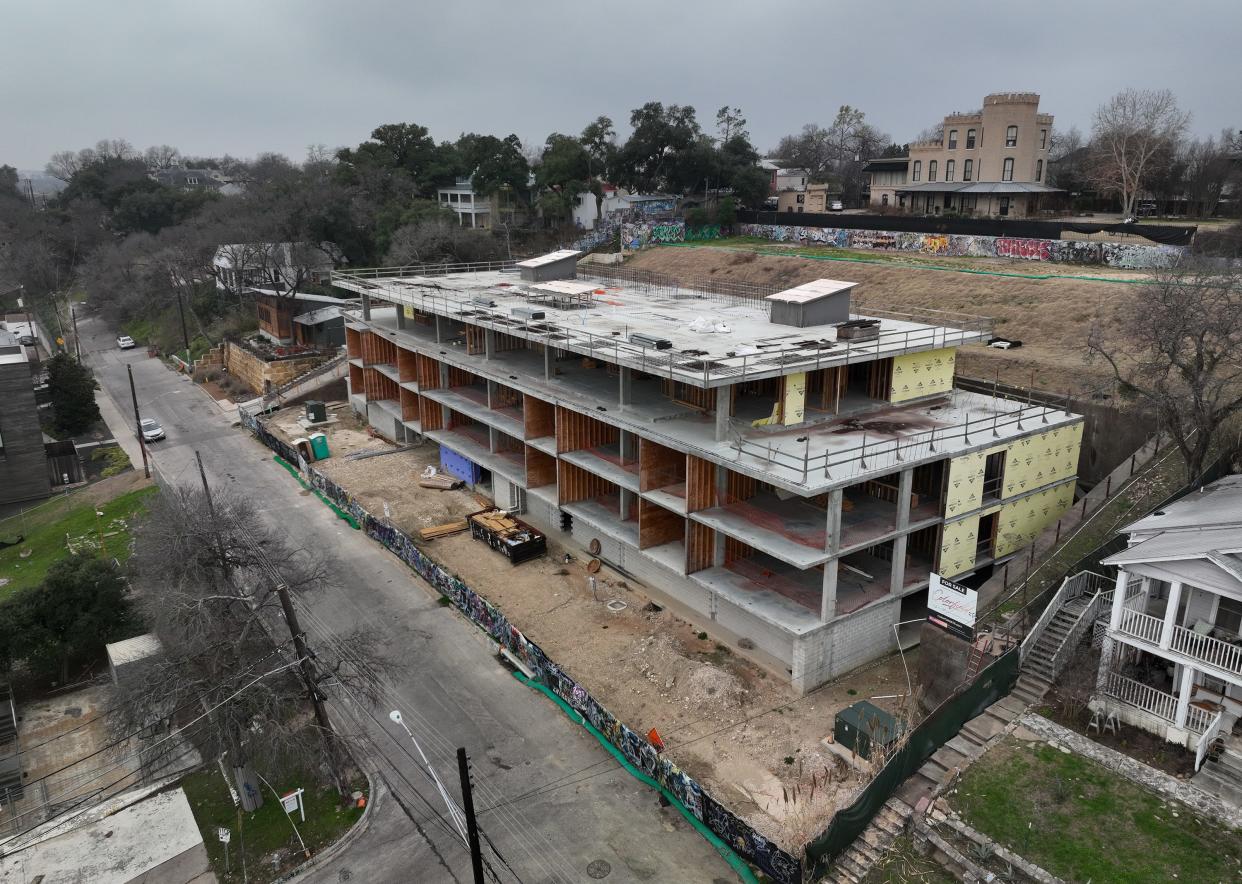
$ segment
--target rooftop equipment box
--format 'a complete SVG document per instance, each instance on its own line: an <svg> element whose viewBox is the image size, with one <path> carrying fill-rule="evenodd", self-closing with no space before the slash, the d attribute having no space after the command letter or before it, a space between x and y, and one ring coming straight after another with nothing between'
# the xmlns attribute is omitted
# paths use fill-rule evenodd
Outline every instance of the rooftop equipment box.
<svg viewBox="0 0 1242 884"><path fill-rule="evenodd" d="M881 709L868 701L859 701L836 714L834 732L834 741L864 758L870 758L873 744L877 745L886 754L904 730L892 714Z"/></svg>
<svg viewBox="0 0 1242 884"><path fill-rule="evenodd" d="M848 320L850 316L851 291L858 283L821 279L766 297L770 307L770 321L775 324L802 328L834 324Z"/></svg>
<svg viewBox="0 0 1242 884"><path fill-rule="evenodd" d="M575 279L577 260L583 252L575 250L561 250L516 263L522 280L528 282L542 282L556 280Z"/></svg>

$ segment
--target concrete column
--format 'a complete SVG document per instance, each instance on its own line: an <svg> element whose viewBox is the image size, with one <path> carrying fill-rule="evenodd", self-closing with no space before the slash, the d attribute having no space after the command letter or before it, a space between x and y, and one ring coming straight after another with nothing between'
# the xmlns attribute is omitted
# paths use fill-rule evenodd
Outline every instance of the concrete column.
<svg viewBox="0 0 1242 884"><path fill-rule="evenodd" d="M894 539L890 585L890 594L898 595L902 592L904 585L904 578L908 540L908 535L902 535Z"/></svg>
<svg viewBox="0 0 1242 884"><path fill-rule="evenodd" d="M544 364L545 380L550 380L552 377L552 355L553 349L550 344L545 344L544 349Z"/></svg>
<svg viewBox="0 0 1242 884"><path fill-rule="evenodd" d="M912 467L902 471L899 475L899 483L897 499L896 530L901 531L908 527L910 518L913 469Z"/></svg>
<svg viewBox="0 0 1242 884"><path fill-rule="evenodd" d="M730 387L726 386L716 387L716 402L715 441L727 441L730 422L730 416L729 412L731 399L730 392Z"/></svg>
<svg viewBox="0 0 1242 884"><path fill-rule="evenodd" d="M637 459L637 453L636 446L637 438L635 434L625 430L619 430L619 450L622 460L633 460Z"/></svg>
<svg viewBox="0 0 1242 884"><path fill-rule="evenodd" d="M397 328L402 330L407 327L407 318L405 312L405 306L398 304L396 307L396 318Z"/></svg>
<svg viewBox="0 0 1242 884"><path fill-rule="evenodd" d="M1166 650L1170 648L1178 608L1180 601L1183 585L1180 581L1175 581L1171 584L1162 626L1160 638L1160 648Z"/></svg>
<svg viewBox="0 0 1242 884"><path fill-rule="evenodd" d="M491 360L494 354L495 344L495 332L491 329L485 329L485 348L484 355L485 361Z"/></svg>
<svg viewBox="0 0 1242 884"><path fill-rule="evenodd" d="M490 379L486 381L487 385L487 405L489 409L496 408L495 404L498 398L497 391L498 383Z"/></svg>
<svg viewBox="0 0 1242 884"><path fill-rule="evenodd" d="M841 524L843 493L843 488L835 488L829 492L826 510L826 551L834 556L839 552L841 545ZM824 573L821 594L821 620L826 621L835 616L838 569L838 561L835 557L823 565Z"/></svg>
<svg viewBox="0 0 1242 884"><path fill-rule="evenodd" d="M363 319L367 321L371 320L371 307L369 295L364 290L361 294L362 315Z"/></svg>
<svg viewBox="0 0 1242 884"><path fill-rule="evenodd" d="M727 468L718 464L715 467L715 480L717 496L717 503L723 500L727 486ZM715 539L714 562L715 567L722 567L725 562L725 550L726 536L717 530L714 535Z"/></svg>
<svg viewBox="0 0 1242 884"><path fill-rule="evenodd" d="M825 622L833 618L836 613L836 604L838 565L838 560L834 558L824 564L823 569L824 573L822 585L821 604L821 621Z"/></svg>
<svg viewBox="0 0 1242 884"><path fill-rule="evenodd" d="M632 369L622 366L619 375L619 405L623 408L631 403L632 387Z"/></svg>
<svg viewBox="0 0 1242 884"><path fill-rule="evenodd" d="M437 314L434 318L435 334L435 339L437 344L441 343L442 335L442 329L441 325L442 321L442 317Z"/></svg>
<svg viewBox="0 0 1242 884"><path fill-rule="evenodd" d="M1178 728L1185 729L1188 715L1188 711L1193 684L1195 670L1192 666L1184 665L1181 672L1180 686L1177 701L1176 718L1175 723Z"/></svg>
<svg viewBox="0 0 1242 884"><path fill-rule="evenodd" d="M620 494L620 510L619 515L621 522L630 518L632 507L632 501L633 493L627 489L621 489Z"/></svg>
<svg viewBox="0 0 1242 884"><path fill-rule="evenodd" d="M497 430L493 427L488 427L489 445L488 447L490 452L495 453L498 449Z"/></svg>
<svg viewBox="0 0 1242 884"><path fill-rule="evenodd" d="M438 364L440 383L440 388L447 390L449 378L449 367L447 363L439 360ZM450 410L448 406L441 404L442 425L445 430L449 430L450 416Z"/></svg>
<svg viewBox="0 0 1242 884"><path fill-rule="evenodd" d="M1128 576L1127 572L1119 569L1116 580L1110 615L1109 630L1117 630L1120 626Z"/></svg>

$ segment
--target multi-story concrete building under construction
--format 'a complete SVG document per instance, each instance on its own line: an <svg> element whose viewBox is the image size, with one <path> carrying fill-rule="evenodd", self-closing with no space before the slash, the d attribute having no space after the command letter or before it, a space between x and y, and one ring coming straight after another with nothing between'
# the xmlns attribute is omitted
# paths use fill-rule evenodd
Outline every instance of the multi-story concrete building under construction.
<svg viewBox="0 0 1242 884"><path fill-rule="evenodd" d="M1073 413L953 389L956 348L988 340L991 324L977 317L863 312L852 302L854 283L820 280L785 291L702 291L612 268L576 267L577 253L565 252L517 263L335 272L332 283L362 296L362 308L346 326L351 404L378 432L398 442L429 438L441 446L441 464L526 520L645 582L654 595L806 690L896 648L898 624L925 616L929 576L963 577L1017 553L1072 503L1083 422Z"/></svg>

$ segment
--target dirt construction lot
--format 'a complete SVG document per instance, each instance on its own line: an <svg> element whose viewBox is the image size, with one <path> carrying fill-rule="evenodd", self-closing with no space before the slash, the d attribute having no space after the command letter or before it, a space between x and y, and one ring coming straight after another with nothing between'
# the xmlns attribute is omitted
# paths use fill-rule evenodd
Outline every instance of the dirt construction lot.
<svg viewBox="0 0 1242 884"><path fill-rule="evenodd" d="M500 608L509 619L631 729L642 732L654 727L665 742L668 754L719 800L792 852L824 828L837 807L850 802L862 780L819 743L832 732L835 712L859 700L880 697L875 704L893 710L908 686L900 658L894 655L801 698L777 678L703 632L709 624L692 624L650 604L641 585L604 567L597 576L597 599L588 588L585 553L564 547L551 535L548 556L516 566L465 533L420 543L425 551ZM334 409L340 421L327 431L333 456L314 465L378 515L387 503L393 524L417 539L419 529L453 521L481 508L481 503L467 490L439 491L417 487L417 475L427 464L438 464L438 446L429 442L411 451L352 461L343 456L363 450L394 450L394 445L370 436L345 408ZM271 416L268 428L287 438L304 435L293 407ZM625 602L624 610L613 614L604 605L615 598ZM912 673L917 671L917 651L905 654Z"/></svg>
<svg viewBox="0 0 1242 884"><path fill-rule="evenodd" d="M862 283L854 292L861 302L880 308L918 307L993 317L997 336L1023 341L1023 347L1006 351L980 346L963 347L958 354L958 375L991 381L999 373L1000 382L1047 391L1082 396L1112 385L1105 365L1084 361L1087 334L1096 320L1107 323L1115 306L1134 296L1134 283L1104 282L1071 277L1032 279L887 264L764 255L745 249L680 246L649 248L628 259L626 265L666 274L688 281L695 278L724 279L791 287L823 277ZM995 271L1038 275L1042 268L1029 262L996 260ZM1134 271L1114 275L1117 279L1141 277Z"/></svg>

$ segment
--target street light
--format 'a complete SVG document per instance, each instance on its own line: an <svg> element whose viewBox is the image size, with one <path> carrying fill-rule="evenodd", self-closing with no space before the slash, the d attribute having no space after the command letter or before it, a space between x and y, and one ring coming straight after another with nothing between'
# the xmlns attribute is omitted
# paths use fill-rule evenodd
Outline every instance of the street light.
<svg viewBox="0 0 1242 884"><path fill-rule="evenodd" d="M465 820L455 802L453 802L444 786L435 772L417 740L409 728L404 722L400 710L393 709L389 714L389 718L404 729L422 758L425 767L436 786L463 841L467 840L467 833Z"/></svg>

